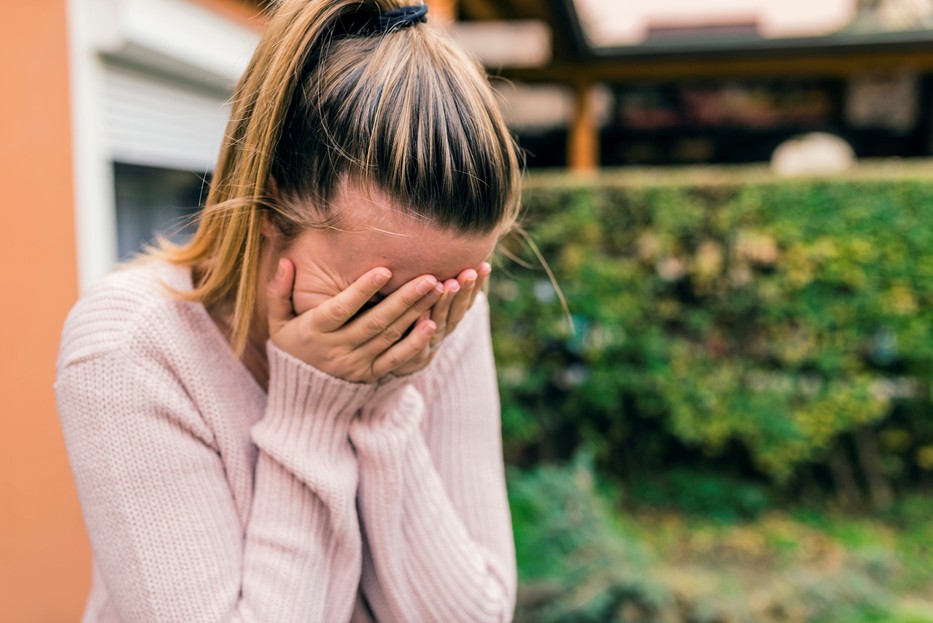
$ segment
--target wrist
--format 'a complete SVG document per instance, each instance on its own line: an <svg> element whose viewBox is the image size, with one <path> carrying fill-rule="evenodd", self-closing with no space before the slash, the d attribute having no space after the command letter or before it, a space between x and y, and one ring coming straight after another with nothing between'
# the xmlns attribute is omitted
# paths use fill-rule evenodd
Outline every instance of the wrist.
<svg viewBox="0 0 933 623"><path fill-rule="evenodd" d="M356 383L333 375L301 359L282 349L270 340L266 345L270 372L269 397L281 396L287 409L303 412L313 411L324 415L337 416L354 413L372 396L378 385L374 383Z"/></svg>

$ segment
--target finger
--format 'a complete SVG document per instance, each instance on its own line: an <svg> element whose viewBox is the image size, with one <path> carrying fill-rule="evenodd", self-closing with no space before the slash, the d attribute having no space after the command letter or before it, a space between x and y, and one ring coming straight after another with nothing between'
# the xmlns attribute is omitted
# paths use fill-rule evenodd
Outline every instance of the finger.
<svg viewBox="0 0 933 623"><path fill-rule="evenodd" d="M277 333L283 325L295 317L291 296L294 283L294 265L287 259L281 258L278 262L275 274L267 285L267 311L270 335Z"/></svg>
<svg viewBox="0 0 933 623"><path fill-rule="evenodd" d="M381 378L392 372L397 370L420 355L426 353L429 347L429 343L436 330L436 326L432 320L426 320L419 323L409 335L375 359L372 366L373 374L376 378Z"/></svg>
<svg viewBox="0 0 933 623"><path fill-rule="evenodd" d="M421 369L433 359L440 344L444 337L437 339L441 329L436 326L434 334L430 337L427 348L423 349L406 363L392 372L395 375L408 375ZM430 320L430 313L426 311L411 330L414 330L423 323Z"/></svg>
<svg viewBox="0 0 933 623"><path fill-rule="evenodd" d="M438 284L437 279L430 275L425 275L408 282L374 307L368 310L349 324L349 339L357 345L361 345L388 330L397 321L404 317L408 319L399 336L408 328L420 314L435 303L440 293L435 289Z"/></svg>
<svg viewBox="0 0 933 623"><path fill-rule="evenodd" d="M407 336L406 332L421 319L430 319L430 310L442 295L444 284L437 282L432 290L418 301L404 313L386 327L377 335L372 338L363 346L373 357L386 350Z"/></svg>
<svg viewBox="0 0 933 623"><path fill-rule="evenodd" d="M478 293L483 290L488 282L492 269L491 265L487 262L483 262L478 269L478 276L476 284L473 290L471 299L468 308L471 307Z"/></svg>
<svg viewBox="0 0 933 623"><path fill-rule="evenodd" d="M444 293L431 310L431 318L437 326L437 330L431 344L437 343L443 337L446 331L448 314L452 302L460 290L460 283L455 279L450 279L444 282Z"/></svg>
<svg viewBox="0 0 933 623"><path fill-rule="evenodd" d="M461 289L451 306L447 321L447 333L449 334L462 318L465 314L471 303L478 276L477 270L471 269L467 269L457 278L461 285Z"/></svg>
<svg viewBox="0 0 933 623"><path fill-rule="evenodd" d="M313 310L321 332L332 332L345 325L367 302L371 300L390 279L392 275L390 271L382 266L369 271L355 281L352 285Z"/></svg>

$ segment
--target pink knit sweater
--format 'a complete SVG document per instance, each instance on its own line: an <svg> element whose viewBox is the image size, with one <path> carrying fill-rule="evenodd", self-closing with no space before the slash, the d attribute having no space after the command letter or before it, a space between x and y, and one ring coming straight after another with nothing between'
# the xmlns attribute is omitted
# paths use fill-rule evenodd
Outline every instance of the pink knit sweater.
<svg viewBox="0 0 933 623"><path fill-rule="evenodd" d="M425 371L380 385L353 384L328 376L269 344L270 380L267 394L238 360L202 305L174 300L160 284L190 290L190 271L155 261L113 274L81 298L65 324L56 385L58 408L94 557L93 584L83 621L176 621L323 622L358 621L403 622L510 621L516 587L516 570L501 451L499 408L489 334L487 302L482 295Z"/></svg>

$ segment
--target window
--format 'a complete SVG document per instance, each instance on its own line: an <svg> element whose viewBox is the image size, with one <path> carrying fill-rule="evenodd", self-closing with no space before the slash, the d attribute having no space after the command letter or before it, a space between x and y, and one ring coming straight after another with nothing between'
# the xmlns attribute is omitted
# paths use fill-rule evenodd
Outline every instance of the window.
<svg viewBox="0 0 933 623"><path fill-rule="evenodd" d="M114 166L115 194L116 203L119 259L123 261L138 253L159 234L163 235L175 241L182 241L193 233L192 221L206 198L208 189L207 174L194 172L126 164L117 162Z"/></svg>

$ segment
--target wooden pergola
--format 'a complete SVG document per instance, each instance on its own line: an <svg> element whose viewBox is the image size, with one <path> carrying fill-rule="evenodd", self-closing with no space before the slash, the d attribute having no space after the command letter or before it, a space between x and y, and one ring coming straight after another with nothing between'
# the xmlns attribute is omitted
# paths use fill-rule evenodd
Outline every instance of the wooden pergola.
<svg viewBox="0 0 933 623"><path fill-rule="evenodd" d="M560 84L572 88L576 96L575 113L569 129L567 162L573 171L588 171L599 167L599 131L590 101L594 84L694 79L777 77L843 77L866 72L894 72L906 69L922 73L933 73L933 30L866 34L844 33L827 36L789 39L746 39L682 42L652 42L626 47L594 47L587 40L571 0L429 0L433 11L467 21L540 20L550 25L552 33L551 62L541 67L490 69L503 77L521 82Z"/></svg>

